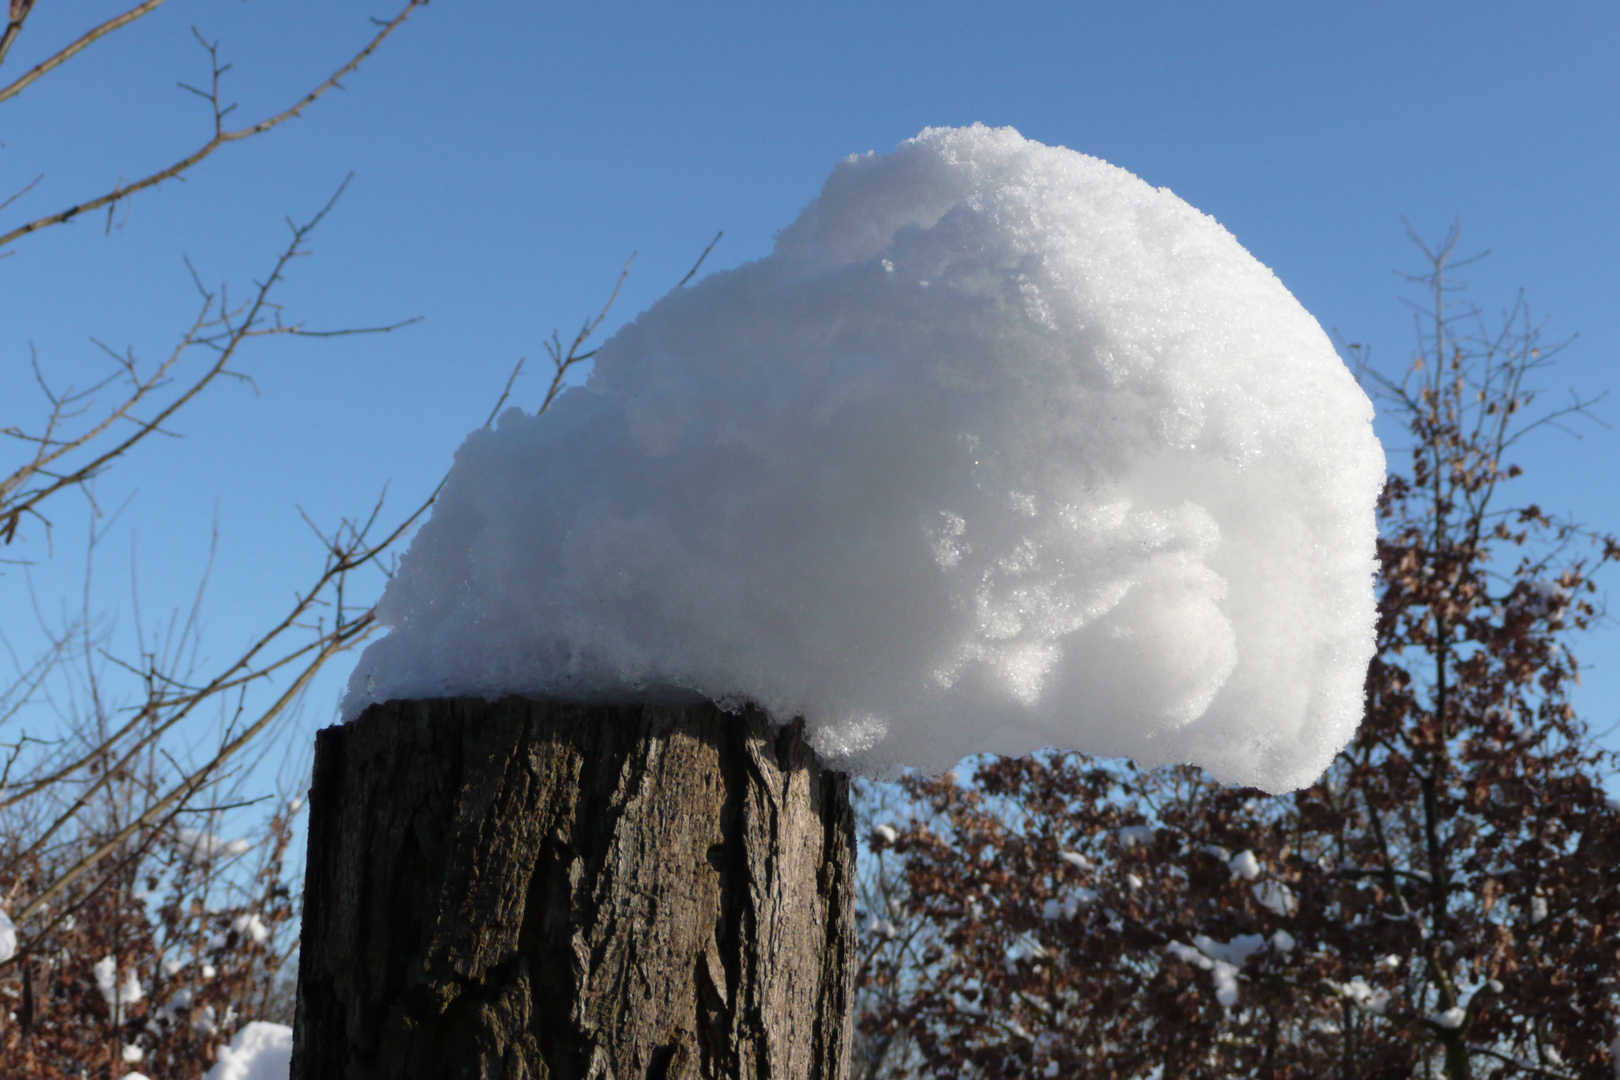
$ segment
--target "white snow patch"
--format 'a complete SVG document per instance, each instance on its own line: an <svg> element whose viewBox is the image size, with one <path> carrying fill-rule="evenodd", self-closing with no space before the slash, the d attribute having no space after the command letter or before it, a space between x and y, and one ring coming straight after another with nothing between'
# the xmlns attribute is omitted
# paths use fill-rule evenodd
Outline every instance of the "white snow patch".
<svg viewBox="0 0 1620 1080"><path fill-rule="evenodd" d="M1047 921L1056 921L1060 919L1073 920L1081 909L1095 902L1099 895L1093 890L1082 887L1075 887L1060 898L1050 898L1043 903L1042 918Z"/></svg>
<svg viewBox="0 0 1620 1080"><path fill-rule="evenodd" d="M1234 878L1241 878L1247 880L1253 880L1261 874L1261 865L1252 851L1246 850L1230 858L1229 867Z"/></svg>
<svg viewBox="0 0 1620 1080"><path fill-rule="evenodd" d="M180 828L176 830L177 851L186 863L195 863L239 856L253 849L252 843L244 839L239 839L227 841L207 831L190 828Z"/></svg>
<svg viewBox="0 0 1620 1080"><path fill-rule="evenodd" d="M119 971L116 959L109 955L93 965L92 969L97 988L103 997L116 1024L123 1024L128 1007L144 999L144 991L134 968L125 969L122 983L118 978Z"/></svg>
<svg viewBox="0 0 1620 1080"><path fill-rule="evenodd" d="M873 832L879 839L888 844L894 844L898 838L898 832L892 825L884 824L880 824L874 827Z"/></svg>
<svg viewBox="0 0 1620 1080"><path fill-rule="evenodd" d="M1238 995L1237 977L1238 971L1236 966L1225 961L1213 961L1213 977L1215 985L1217 1001L1224 1007L1229 1008L1236 1003Z"/></svg>
<svg viewBox="0 0 1620 1080"><path fill-rule="evenodd" d="M232 924L232 929L240 936L250 937L255 943L262 944L268 939L270 932L268 928L257 913L248 913L237 917Z"/></svg>
<svg viewBox="0 0 1620 1080"><path fill-rule="evenodd" d="M1387 1007L1389 996L1388 992L1367 982L1364 977L1358 975L1344 983L1330 983L1333 989L1340 995L1362 1010L1379 1015L1383 1015Z"/></svg>
<svg viewBox="0 0 1620 1080"><path fill-rule="evenodd" d="M1080 871L1086 871L1091 869L1091 864L1084 856L1077 852L1071 851L1062 851L1059 857L1061 861Z"/></svg>
<svg viewBox="0 0 1620 1080"><path fill-rule="evenodd" d="M1253 955L1266 947L1267 941L1264 936L1257 934L1239 935L1227 943L1217 942L1205 935L1196 936L1193 943L1201 953L1215 961L1224 961L1240 967Z"/></svg>
<svg viewBox="0 0 1620 1080"><path fill-rule="evenodd" d="M9 914L0 909L0 963L10 960L16 954L18 942L18 936L16 927Z"/></svg>
<svg viewBox="0 0 1620 1080"><path fill-rule="evenodd" d="M1154 838L1154 828L1144 825L1121 827L1117 833L1117 840L1122 848L1130 848L1140 844L1144 845L1151 844Z"/></svg>
<svg viewBox="0 0 1620 1080"><path fill-rule="evenodd" d="M1289 886L1284 883L1273 880L1267 880L1253 885L1252 891L1258 903L1280 916L1288 916L1293 914L1297 903L1293 892Z"/></svg>
<svg viewBox="0 0 1620 1080"><path fill-rule="evenodd" d="M1183 961L1210 972L1214 982L1217 1001L1224 1007L1229 1008L1236 1003L1239 991L1237 977L1245 961L1268 945L1267 939L1257 934L1240 935L1227 943L1217 942L1205 935L1195 936L1193 947L1174 941L1166 946L1167 951ZM1289 948L1293 944L1289 937Z"/></svg>
<svg viewBox="0 0 1620 1080"><path fill-rule="evenodd" d="M219 1048L215 1065L206 1075L204 1080L286 1080L290 1070L292 1031L287 1025L256 1021L247 1024L232 1038L230 1044Z"/></svg>
<svg viewBox="0 0 1620 1080"><path fill-rule="evenodd" d="M1212 966L1213 962L1194 947L1178 942L1171 942L1166 947L1167 951L1182 961L1208 971Z"/></svg>
<svg viewBox="0 0 1620 1080"><path fill-rule="evenodd" d="M1557 582L1544 579L1537 579L1527 583L1527 590L1530 595L1526 607L1533 615L1544 616L1550 614L1567 604L1570 597L1569 591Z"/></svg>
<svg viewBox="0 0 1620 1080"><path fill-rule="evenodd" d="M849 157L766 257L671 293L602 346L587 385L562 394L544 418L510 410L495 429L473 432L377 610L390 634L367 647L348 684L345 719L384 699L509 693L614 700L710 698L730 708L754 701L779 721L804 716L817 751L839 768L882 773L906 764L937 773L971 752L1023 753L1045 745L1207 767L1224 781L1280 791L1313 782L1356 728L1373 640L1374 504L1385 475L1369 402L1314 319L1222 226L1176 197L1098 159L981 126L927 130L890 154Z"/></svg>
<svg viewBox="0 0 1620 1080"><path fill-rule="evenodd" d="M1461 1006L1454 1006L1428 1018L1440 1027L1448 1029L1460 1028L1466 1018L1466 1009Z"/></svg>

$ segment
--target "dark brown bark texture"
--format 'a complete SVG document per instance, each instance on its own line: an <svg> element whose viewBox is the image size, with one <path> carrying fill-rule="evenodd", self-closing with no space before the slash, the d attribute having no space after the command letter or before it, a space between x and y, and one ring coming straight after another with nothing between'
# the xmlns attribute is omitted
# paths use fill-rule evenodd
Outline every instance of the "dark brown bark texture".
<svg viewBox="0 0 1620 1080"><path fill-rule="evenodd" d="M732 716L710 705L577 705L511 697L492 703L471 699L389 702L317 735L292 1077L296 1080L405 1080L460 1077L558 1080L845 1079L848 1074L854 954L854 836L847 777L821 768L797 724L776 731L756 710Z"/></svg>

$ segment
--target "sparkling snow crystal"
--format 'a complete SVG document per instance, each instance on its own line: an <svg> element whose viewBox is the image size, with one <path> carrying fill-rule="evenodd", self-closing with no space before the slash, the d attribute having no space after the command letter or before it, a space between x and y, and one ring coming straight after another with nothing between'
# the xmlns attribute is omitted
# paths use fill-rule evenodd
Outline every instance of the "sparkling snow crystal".
<svg viewBox="0 0 1620 1080"><path fill-rule="evenodd" d="M1228 781L1279 790L1312 782L1355 728L1372 644L1374 502L1384 471L1369 404L1312 316L1220 225L1174 196L1100 160L978 125L926 131L889 154L848 158L765 258L670 294L604 345L587 386L563 394L543 418L510 411L495 430L474 432L378 610L391 633L368 648L352 678L344 715L385 699L517 693L585 698L706 696L728 706L752 700L781 720L805 716L818 751L842 769L945 768L972 751L1020 753L1048 744L1151 762L1198 762Z"/></svg>

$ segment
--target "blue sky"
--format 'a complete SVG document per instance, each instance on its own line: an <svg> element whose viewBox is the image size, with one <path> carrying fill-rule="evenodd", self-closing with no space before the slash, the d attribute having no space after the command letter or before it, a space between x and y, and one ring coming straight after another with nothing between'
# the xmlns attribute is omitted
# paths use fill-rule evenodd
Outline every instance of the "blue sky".
<svg viewBox="0 0 1620 1080"><path fill-rule="evenodd" d="M0 263L0 425L34 417L28 348L59 381L85 383L105 365L90 337L155 360L182 330L196 303L184 256L210 281L244 291L284 244L286 217L307 218L351 171L353 184L279 295L290 317L319 328L423 320L387 337L259 342L238 365L255 383L222 385L176 426L185 438L149 445L100 486L104 506L126 500L147 613L185 603L217 515L221 546L206 609L208 652L223 658L282 607L320 555L298 510L325 524L364 511L386 483L397 508L428 492L521 356L544 365L543 340L594 312L632 251L637 260L607 330L638 313L678 280L717 229L726 230L709 270L759 258L845 154L890 148L927 125L986 122L1099 156L1172 190L1226 225L1328 328L1365 343L1386 370L1405 366L1414 338L1399 271L1422 269L1401 219L1432 239L1460 219L1464 250L1494 252L1464 275L1487 311L1506 306L1521 285L1554 337L1580 333L1548 384L1593 396L1615 385L1620 331L1620 131L1620 8L1604 3L995 3L439 3L418 12L340 92L269 136L223 150L179 182L133 200L107 229L104 215L23 240ZM232 63L225 90L245 122L279 110L349 56L386 3L171 0L151 16L89 50L0 109L0 199L42 173L40 184L0 215L0 226L60 208L166 163L207 138L206 107L174 84L207 77L193 26ZM1591 425L1580 440L1551 433L1526 449L1522 497L1620 532L1620 435ZM91 2L40 5L0 76L17 73L119 7ZM1593 664L1577 702L1598 728L1620 719L1620 635L1607 629L1581 650ZM58 504L57 559L36 574L41 596L58 595L77 578L82 507ZM109 609L129 596L129 533L118 534L99 569ZM304 727L329 721L346 665L316 687ZM538 370L517 385L517 403L533 408L544 389ZM20 617L16 575L3 583L6 625Z"/></svg>

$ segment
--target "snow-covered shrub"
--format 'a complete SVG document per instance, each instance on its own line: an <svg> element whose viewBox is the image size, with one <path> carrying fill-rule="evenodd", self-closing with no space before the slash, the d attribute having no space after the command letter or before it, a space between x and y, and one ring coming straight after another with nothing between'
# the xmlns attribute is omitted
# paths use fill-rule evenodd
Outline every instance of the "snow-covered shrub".
<svg viewBox="0 0 1620 1080"><path fill-rule="evenodd" d="M283 969L296 934L294 899L282 872L292 816L285 810L247 835L223 839L208 826L207 815L184 813L99 857L100 864L18 922L0 921L0 1072L40 1080L136 1074L154 1080L196 1080L216 1064L216 1054L244 1025L271 1015L286 1020ZM95 854L120 817L114 812L99 819L105 827L75 832L60 845L30 852L25 831L0 832L0 895L29 895L60 877L64 866Z"/></svg>

